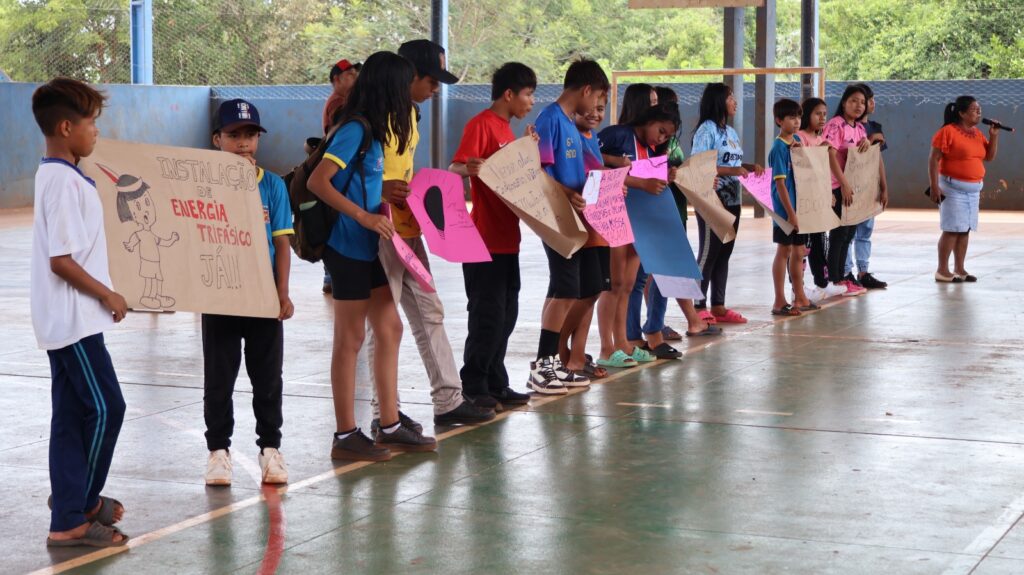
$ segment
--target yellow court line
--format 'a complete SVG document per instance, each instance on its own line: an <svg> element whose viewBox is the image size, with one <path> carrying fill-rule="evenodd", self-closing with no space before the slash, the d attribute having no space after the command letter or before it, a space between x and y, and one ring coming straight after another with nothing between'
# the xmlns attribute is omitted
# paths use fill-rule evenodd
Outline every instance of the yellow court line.
<svg viewBox="0 0 1024 575"><path fill-rule="evenodd" d="M124 547L104 548L30 573L29 575L55 575L141 546L193 527L250 507L264 501L264 495L260 494L184 520L130 539ZM527 406L502 412L490 421L478 426L462 426L435 435L438 442L460 435L485 425L489 425L510 417L514 413L529 413L535 408L584 392L589 388L576 388L563 395L554 395L532 399ZM308 487L312 485L368 466L374 462L353 462L283 487L276 488L276 492L281 495ZM796 316L777 319L769 323L732 334L709 338L707 342L685 349L687 355L723 343L733 338L745 336L780 322L801 318ZM597 385L610 383L642 370L665 364L675 360L658 360L614 373L592 383ZM822 306L823 310L854 298L843 298ZM403 452L396 452L399 457Z"/></svg>

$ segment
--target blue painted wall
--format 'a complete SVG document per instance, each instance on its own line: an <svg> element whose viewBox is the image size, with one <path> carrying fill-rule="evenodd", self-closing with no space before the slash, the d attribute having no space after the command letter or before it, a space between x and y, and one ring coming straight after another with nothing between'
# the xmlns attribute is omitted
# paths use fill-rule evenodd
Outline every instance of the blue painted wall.
<svg viewBox="0 0 1024 575"><path fill-rule="evenodd" d="M98 122L102 137L149 143L194 147L208 145L210 87L191 87L104 85L100 87L109 96L108 105ZM0 148L0 208L31 206L33 199L33 178L39 159L45 154L45 143L31 112L31 96L38 84L14 83L0 83L0 127L4 135Z"/></svg>
<svg viewBox="0 0 1024 575"><path fill-rule="evenodd" d="M211 114L223 100L241 97L256 103L268 132L260 145L258 156L262 166L283 174L305 157L302 148L305 137L319 135L321 107L329 92L329 86L195 87L104 85L111 99L99 123L104 136L121 139L193 147L209 147ZM1024 111L1017 107L1024 98L1024 80L988 80L951 82L873 82L877 103L875 119L884 125L890 148L885 157L893 207L930 207L921 192L927 184L926 165L931 137L941 124L943 104L962 94L972 94L980 98L985 115L1024 129ZM44 146L29 109L33 84L0 83L0 125L6 133L0 148L0 208L32 205L32 176ZM1024 133L1003 135L997 160L988 166L983 203L983 208L1024 210ZM446 148L449 157L454 153L467 120L489 105L489 85L451 86ZM686 137L693 130L702 84L679 84L674 86L680 97ZM424 105L420 125L422 140L416 154L417 167L429 164L430 105ZM753 157L753 84L745 88L745 146L748 159ZM512 124L517 134L559 93L559 86L539 86L535 110L527 120ZM832 110L846 83L829 83L826 96ZM781 82L776 89L777 97L797 97L798 84Z"/></svg>

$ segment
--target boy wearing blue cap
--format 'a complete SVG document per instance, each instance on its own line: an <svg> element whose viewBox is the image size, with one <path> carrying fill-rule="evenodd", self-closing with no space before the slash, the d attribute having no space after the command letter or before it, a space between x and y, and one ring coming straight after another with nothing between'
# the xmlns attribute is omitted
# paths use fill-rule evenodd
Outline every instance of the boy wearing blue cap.
<svg viewBox="0 0 1024 575"><path fill-rule="evenodd" d="M202 314L202 339L204 355L204 414L209 455L206 474L206 485L231 485L232 468L229 450L234 421L232 395L241 362L243 340L246 366L253 389L253 408L256 419L257 444L260 448L259 461L263 484L286 484L289 476L280 449L282 418L283 321L291 317L294 310L288 291L291 252L288 235L293 234L291 211L286 187L281 177L257 167L257 181L263 209L266 232L280 304L280 316L275 319ZM236 99L223 102L218 110L212 140L214 147L241 156L256 165L255 157L261 133L265 133L256 106L244 100Z"/></svg>

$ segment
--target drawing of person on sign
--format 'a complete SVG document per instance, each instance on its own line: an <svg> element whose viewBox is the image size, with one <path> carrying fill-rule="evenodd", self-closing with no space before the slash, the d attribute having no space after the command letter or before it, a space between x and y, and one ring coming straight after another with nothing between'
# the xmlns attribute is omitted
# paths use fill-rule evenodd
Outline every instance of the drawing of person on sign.
<svg viewBox="0 0 1024 575"><path fill-rule="evenodd" d="M144 280L143 292L140 302L145 306L152 309L170 308L174 306L175 299L163 294L163 277L160 260L160 248L173 246L179 239L179 234L173 231L167 239L158 235L152 230L157 218L157 211L149 190L149 185L140 178L125 173L116 179L117 196L116 203L118 216L121 222L134 222L137 228L123 245L128 252L138 251L140 258L139 274ZM105 169L109 175L113 175Z"/></svg>

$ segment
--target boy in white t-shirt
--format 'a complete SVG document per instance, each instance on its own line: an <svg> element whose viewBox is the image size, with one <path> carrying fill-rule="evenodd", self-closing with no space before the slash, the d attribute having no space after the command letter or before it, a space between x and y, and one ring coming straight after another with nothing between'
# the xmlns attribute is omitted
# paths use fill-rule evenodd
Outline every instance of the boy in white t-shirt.
<svg viewBox="0 0 1024 575"><path fill-rule="evenodd" d="M47 546L124 546L129 538L113 525L123 517L123 504L101 495L125 412L125 403L101 333L124 318L128 307L124 298L111 289L102 207L94 182L77 169L78 161L92 153L98 134L95 122L103 107L104 96L83 82L59 77L39 87L32 96L32 111L46 141L46 153L36 173L31 274L31 313L38 346L47 351L51 368L53 409L50 434L49 459L52 514Z"/></svg>

